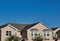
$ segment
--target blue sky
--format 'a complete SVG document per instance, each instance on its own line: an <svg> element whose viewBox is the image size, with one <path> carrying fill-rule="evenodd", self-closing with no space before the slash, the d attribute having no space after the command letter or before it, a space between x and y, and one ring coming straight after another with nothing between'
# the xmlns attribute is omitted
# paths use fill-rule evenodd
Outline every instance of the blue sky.
<svg viewBox="0 0 60 41"><path fill-rule="evenodd" d="M29 24L37 22L42 22L49 26L50 27L60 27L60 0L0 0L0 25L7 23L16 23Z"/></svg>

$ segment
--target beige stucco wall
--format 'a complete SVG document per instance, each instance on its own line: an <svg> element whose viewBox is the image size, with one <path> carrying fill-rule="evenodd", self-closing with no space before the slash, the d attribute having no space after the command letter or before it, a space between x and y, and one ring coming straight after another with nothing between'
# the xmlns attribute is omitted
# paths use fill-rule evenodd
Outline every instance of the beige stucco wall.
<svg viewBox="0 0 60 41"><path fill-rule="evenodd" d="M48 28L40 23L32 27L27 30L27 36L28 34L27 38L28 36L28 41L32 41L31 30L32 29L37 29L38 30L38 34L39 32L40 34L44 39L44 31L42 30L47 29L48 29ZM52 35L52 31L49 31L50 35L47 37L46 38L50 39L48 40L43 40L46 41L52 41L53 40Z"/></svg>
<svg viewBox="0 0 60 41"><path fill-rule="evenodd" d="M10 26L12 25L9 25L1 29L1 41L5 41L5 39L9 36L6 36L6 31L11 31L12 35L18 35L16 36L21 37L20 32L19 32L11 27Z"/></svg>

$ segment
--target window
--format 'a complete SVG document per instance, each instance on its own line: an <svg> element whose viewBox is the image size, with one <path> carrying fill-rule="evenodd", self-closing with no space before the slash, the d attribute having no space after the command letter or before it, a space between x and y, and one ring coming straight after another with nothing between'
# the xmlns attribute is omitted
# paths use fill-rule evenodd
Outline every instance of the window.
<svg viewBox="0 0 60 41"><path fill-rule="evenodd" d="M6 36L11 36L11 31L6 31Z"/></svg>
<svg viewBox="0 0 60 41"><path fill-rule="evenodd" d="M49 36L49 32L47 30L47 36Z"/></svg>
<svg viewBox="0 0 60 41"><path fill-rule="evenodd" d="M44 31L44 36L49 36L49 31Z"/></svg>
<svg viewBox="0 0 60 41"><path fill-rule="evenodd" d="M32 30L31 36L36 37L38 36L38 34L37 30Z"/></svg>
<svg viewBox="0 0 60 41"><path fill-rule="evenodd" d="M53 36L56 37L57 37L56 33L54 31Z"/></svg>
<svg viewBox="0 0 60 41"><path fill-rule="evenodd" d="M46 36L46 31L44 31L44 36Z"/></svg>

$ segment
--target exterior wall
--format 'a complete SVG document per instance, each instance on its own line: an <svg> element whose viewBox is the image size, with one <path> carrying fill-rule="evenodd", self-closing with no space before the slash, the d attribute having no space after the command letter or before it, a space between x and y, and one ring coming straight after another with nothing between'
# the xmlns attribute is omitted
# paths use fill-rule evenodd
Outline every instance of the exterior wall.
<svg viewBox="0 0 60 41"><path fill-rule="evenodd" d="M9 36L6 36L6 31L11 31L12 35L18 35L16 36L21 37L20 32L17 31L12 28L8 25L8 26L5 27L1 29L1 41L5 41L5 39Z"/></svg>
<svg viewBox="0 0 60 41"><path fill-rule="evenodd" d="M27 30L27 35L28 41L32 41L31 30L32 29L37 29L39 31L37 32L41 34L40 35L44 38L45 38L44 35L44 31L42 30L47 29L48 29L48 28L40 23L32 27ZM48 40L42 40L45 41L53 41L52 35L52 31L50 31L50 36L46 38L50 39Z"/></svg>
<svg viewBox="0 0 60 41"><path fill-rule="evenodd" d="M43 41L53 41L53 36L52 31L49 31L49 36L43 38L50 39L48 40L43 39L45 40Z"/></svg>
<svg viewBox="0 0 60 41"><path fill-rule="evenodd" d="M56 41L54 40L53 39L53 32L58 32L56 31L60 30L60 28L59 28L54 31L48 30L49 32L49 36L45 37L47 36L44 36L44 31L42 30L46 29L50 29L48 28L42 24L40 23L28 29L26 33L27 33L27 39L29 39L25 41L32 41L31 30L32 29L37 29L39 34L41 34L39 35L43 37L43 41ZM11 31L12 35L17 35L18 37L22 37L21 33L18 31L17 30L15 27L11 27L11 25L9 25L5 27L0 30L0 34L1 32L0 37L0 41L5 41L5 39L9 36L6 36L6 31ZM26 32L22 31L23 34ZM45 40L48 39L50 40ZM60 41L59 39L58 41ZM15 29L14 30L14 28L15 28Z"/></svg>

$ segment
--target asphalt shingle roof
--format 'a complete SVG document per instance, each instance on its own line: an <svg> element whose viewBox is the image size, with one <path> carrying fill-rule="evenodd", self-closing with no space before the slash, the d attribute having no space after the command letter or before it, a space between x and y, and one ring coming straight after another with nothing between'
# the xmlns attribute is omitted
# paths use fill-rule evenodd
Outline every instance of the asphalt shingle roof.
<svg viewBox="0 0 60 41"><path fill-rule="evenodd" d="M1 26L0 27L1 28L2 28L8 25L9 24L13 26L21 31L22 30L26 30L31 27L39 23L29 24L18 24L14 23L16 24L12 23L8 23L6 24L5 24Z"/></svg>
<svg viewBox="0 0 60 41"><path fill-rule="evenodd" d="M59 27L54 27L56 28L52 28L50 29L55 30Z"/></svg>

